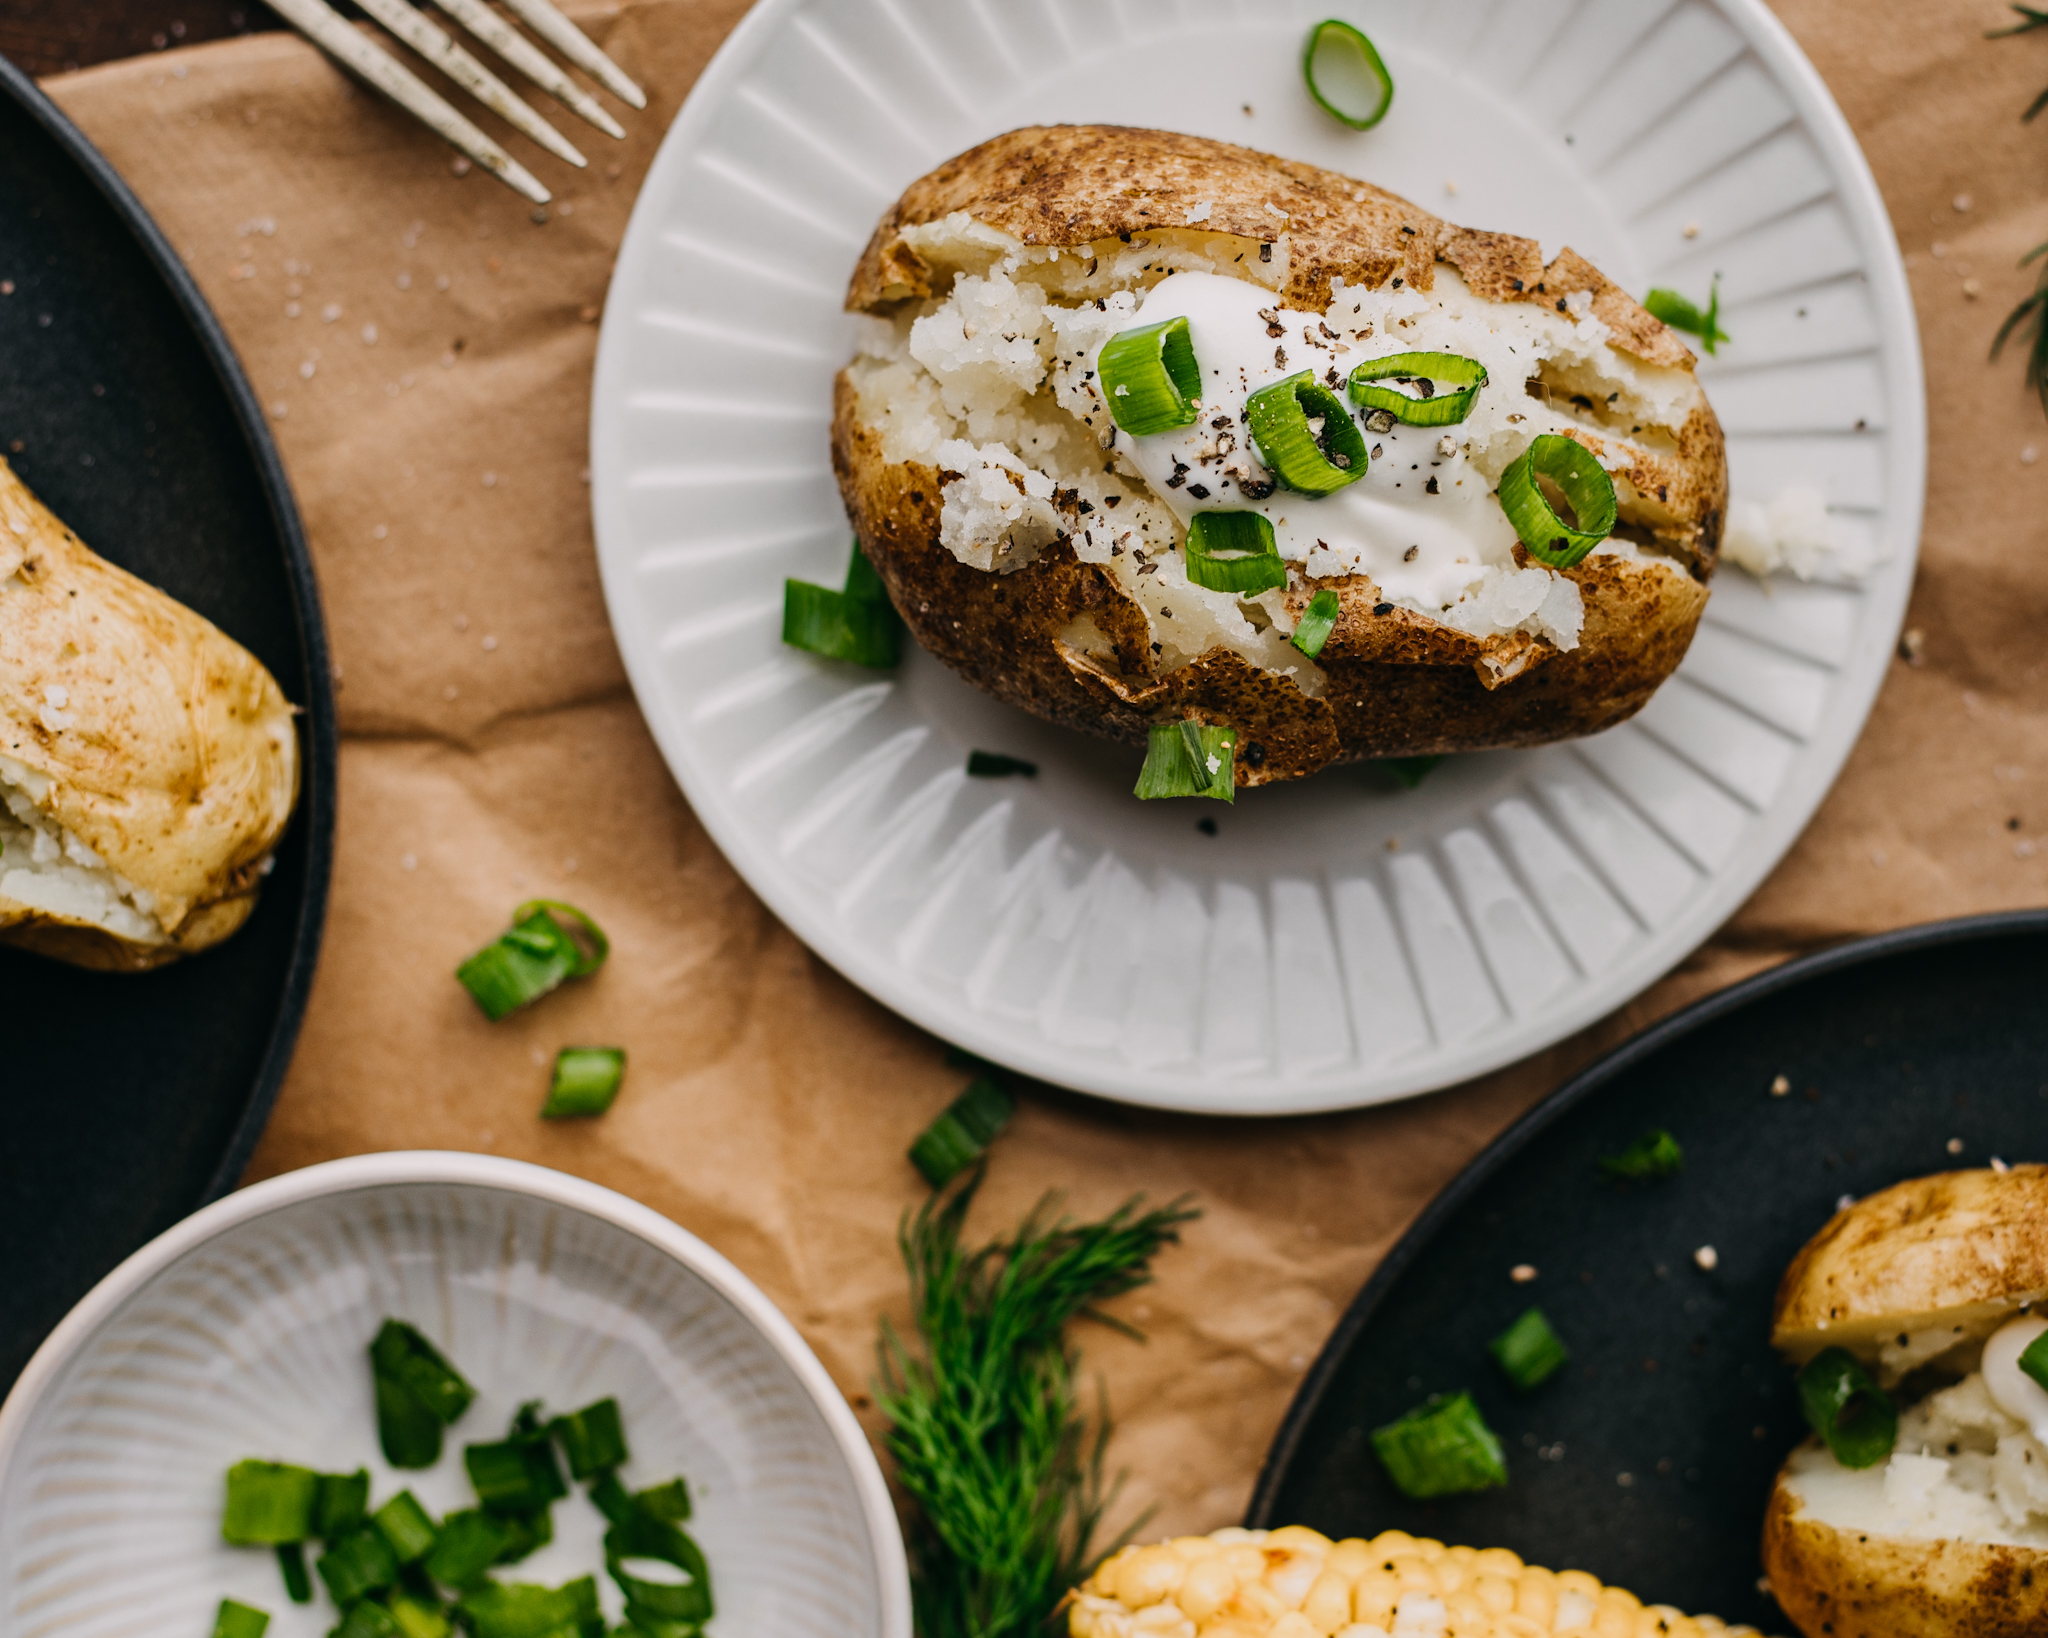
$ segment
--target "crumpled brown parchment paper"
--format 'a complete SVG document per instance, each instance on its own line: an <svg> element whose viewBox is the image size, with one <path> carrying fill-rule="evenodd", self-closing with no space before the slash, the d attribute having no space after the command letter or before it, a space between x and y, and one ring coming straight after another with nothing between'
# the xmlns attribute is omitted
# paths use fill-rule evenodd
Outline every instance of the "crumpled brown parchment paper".
<svg viewBox="0 0 2048 1638"><path fill-rule="evenodd" d="M866 1417L877 1314L905 1309L895 1224L923 1191L903 1151L963 1081L934 1042L838 978L766 912L713 847L663 767L628 691L599 596L584 469L595 322L637 184L692 81L745 8L740 0L629 0L579 8L592 31L653 94L622 145L577 129L592 169L547 168L559 199L547 222L481 172L458 177L441 143L286 34L173 51L54 79L47 87L134 186L200 279L271 413L310 534L338 662L343 737L339 851L325 952L295 1062L250 1176L367 1150L440 1146L516 1155L602 1181L658 1208L735 1259L788 1312ZM1092 1214L1135 1192L1197 1195L1207 1214L1123 1309L1151 1338L1083 1337L1120 1417L1112 1460L1133 1470L1123 1508L1158 1506L1157 1529L1208 1529L1238 1517L1273 1429L1341 1308L1413 1215L1493 1134L1577 1067L1658 1016L1764 965L1854 934L2048 899L2048 528L2048 426L2013 360L1986 363L1992 332L2031 283L2015 262L2048 235L2048 131L2018 117L2048 78L2048 36L1987 43L2005 8L1976 1L1872 10L1856 0L1782 0L1778 10L1831 85L1869 154L1908 258L1926 347L1933 443L1923 566L1907 625L1925 634L1921 665L1895 664L1859 747L1812 827L1756 897L1681 969L1604 1023L1515 1068L1439 1095L1355 1115L1249 1123L1162 1117L1050 1091L1031 1096L997 1153L979 1221L1005 1228L1048 1187ZM522 898L544 893L585 905L611 933L616 955L601 977L491 1027L449 975ZM545 1125L535 1118L556 1046L601 1040L629 1047L627 1088L603 1121Z"/></svg>

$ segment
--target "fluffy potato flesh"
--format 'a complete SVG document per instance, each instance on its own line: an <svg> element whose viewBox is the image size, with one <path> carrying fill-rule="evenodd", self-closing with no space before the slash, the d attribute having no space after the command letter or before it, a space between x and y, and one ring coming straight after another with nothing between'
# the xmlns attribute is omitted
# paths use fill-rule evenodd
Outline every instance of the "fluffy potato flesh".
<svg viewBox="0 0 2048 1638"><path fill-rule="evenodd" d="M146 968L217 943L246 921L297 796L298 753L292 708L261 662L199 615L89 551L0 460L0 940L78 964L106 968Z"/></svg>
<svg viewBox="0 0 2048 1638"><path fill-rule="evenodd" d="M1946 1173L1901 1184L1845 1208L1804 1248L1780 1284L1772 1340L1795 1361L1839 1345L1864 1361L1902 1404L1898 1432L1890 1458L1866 1469L1847 1469L1817 1440L1795 1450L1778 1477L1765 1524L1763 1552L1774 1595L1803 1631L1817 1638L2001 1638L2048 1633L2048 1395L2016 1366L2020 1353L2048 1324L2035 1317L2048 1283L2048 1167Z"/></svg>
<svg viewBox="0 0 2048 1638"><path fill-rule="evenodd" d="M1545 267L1532 241L1461 230L1354 180L1232 146L1161 132L1062 126L1018 131L969 152L913 186L880 225L854 275L848 304L871 320L837 388L833 441L841 488L869 554L922 643L984 688L1054 721L1136 742L1153 723L1191 716L1240 729L1239 783L1298 776L1332 761L1535 742L1595 731L1637 710L1681 658L1704 603L1726 502L1723 442L1683 344L1569 250ZM1338 497L1272 508L1290 583L1250 597L1191 584L1182 547L1193 495L1234 479L1246 497L1261 474L1227 385L1210 394L1182 471L1163 478L1157 454L1118 434L1095 367L1102 343L1206 282L1259 314L1276 369L1305 369L1338 384L1355 364L1400 351L1449 351L1484 363L1489 381L1465 422L1440 428L1364 422L1380 471ZM1503 469L1542 432L1568 435L1592 451L1614 480L1622 520L1613 538L1571 570L1532 563L1491 493ZM1338 625L1314 661L1288 642L1311 597L1326 587L1339 598ZM1369 552L1333 522L1372 485L1382 514Z"/></svg>

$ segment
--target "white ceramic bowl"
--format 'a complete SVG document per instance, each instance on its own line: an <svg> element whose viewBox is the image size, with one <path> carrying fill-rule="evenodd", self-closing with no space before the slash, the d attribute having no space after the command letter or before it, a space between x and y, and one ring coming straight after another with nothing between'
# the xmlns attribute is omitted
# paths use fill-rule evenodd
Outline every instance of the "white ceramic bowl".
<svg viewBox="0 0 2048 1638"><path fill-rule="evenodd" d="M326 1470L370 1468L375 1501L409 1486L435 1514L473 1503L459 1454L463 1442L499 1438L518 1402L535 1396L564 1411L613 1394L622 1407L635 1485L687 1475L719 1610L709 1631L753 1638L909 1638L911 1622L904 1548L882 1473L850 1408L792 1325L729 1261L658 1214L610 1190L534 1165L467 1153L399 1152L337 1160L251 1186L195 1214L122 1263L81 1302L38 1351L0 1410L0 1631L12 1638L204 1637L223 1595L272 1611L270 1638L315 1638L338 1619L323 1590L312 1606L289 1605L271 1554L223 1545L218 1532L224 1470L245 1455L292 1460ZM433 1470L399 1475L380 1459L365 1347L386 1314L415 1322L480 1390ZM505 1576L554 1584L594 1571L614 1620L621 1601L602 1572L601 1518L579 1493L555 1505L556 1540Z"/></svg>

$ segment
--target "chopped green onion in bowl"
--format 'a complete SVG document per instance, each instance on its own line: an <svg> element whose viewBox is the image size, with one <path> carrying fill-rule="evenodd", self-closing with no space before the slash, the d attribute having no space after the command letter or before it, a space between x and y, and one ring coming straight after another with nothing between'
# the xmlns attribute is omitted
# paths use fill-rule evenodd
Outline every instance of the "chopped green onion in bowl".
<svg viewBox="0 0 2048 1638"><path fill-rule="evenodd" d="M1486 1490L1506 1485L1508 1475L1500 1441L1487 1424L1469 1393L1463 1391L1449 1396L1435 1395L1393 1422L1373 1430L1370 1437L1375 1452L1396 1488L1413 1500Z"/></svg>
<svg viewBox="0 0 2048 1638"><path fill-rule="evenodd" d="M430 1516L409 1490L402 1491L378 1508L371 1517L371 1522L390 1548L400 1567L409 1565L425 1557L435 1545L438 1533Z"/></svg>
<svg viewBox="0 0 2048 1638"><path fill-rule="evenodd" d="M544 1120L604 1115L615 1099L622 1084L625 1055L623 1047L570 1047L559 1050L553 1068L548 1096L540 1113Z"/></svg>
<svg viewBox="0 0 2048 1638"><path fill-rule="evenodd" d="M229 1469L221 1535L233 1545L276 1545L302 1542L310 1535L320 1476L311 1469L280 1463L246 1460Z"/></svg>
<svg viewBox="0 0 2048 1638"><path fill-rule="evenodd" d="M1530 1392L1554 1375L1571 1358L1570 1351L1561 1340L1540 1308L1532 1306L1489 1343L1489 1350L1511 1383L1519 1392Z"/></svg>
<svg viewBox="0 0 2048 1638"><path fill-rule="evenodd" d="M1303 77L1312 100L1330 116L1351 129L1361 131L1372 129L1386 116L1394 96L1393 79L1370 39L1352 24L1333 17L1313 26L1304 47Z"/></svg>
<svg viewBox="0 0 2048 1638"><path fill-rule="evenodd" d="M1191 719L1150 727L1147 757L1134 792L1142 800L1182 797L1203 797L1234 803L1235 789L1233 756L1236 734L1232 728L1206 725Z"/></svg>
<svg viewBox="0 0 2048 1638"><path fill-rule="evenodd" d="M398 1563L390 1545L379 1531L366 1525L334 1545L315 1562L315 1569L337 1604L345 1607L359 1597L390 1587L397 1581Z"/></svg>
<svg viewBox="0 0 2048 1638"><path fill-rule="evenodd" d="M1120 332L1103 345L1097 363L1099 382L1117 426L1135 438L1191 425L1197 420L1201 389L1199 365L1193 350L1188 318L1182 316Z"/></svg>
<svg viewBox="0 0 2048 1638"><path fill-rule="evenodd" d="M1818 1354L1801 1369L1795 1382L1803 1416L1843 1466L1855 1469L1872 1467L1891 1456L1897 1433L1898 1416L1892 1401L1847 1350L1834 1346Z"/></svg>
<svg viewBox="0 0 2048 1638"><path fill-rule="evenodd" d="M523 1516L538 1513L569 1492L559 1470L547 1430L537 1421L538 1401L521 1405L504 1441L465 1445L464 1463L481 1503L488 1512L500 1515Z"/></svg>
<svg viewBox="0 0 2048 1638"><path fill-rule="evenodd" d="M1718 276L1710 286L1709 301L1704 311L1680 293L1664 288L1652 288L1643 299L1643 308L1669 327L1700 337L1704 351L1711 356L1715 354L1719 343L1733 339L1718 325Z"/></svg>
<svg viewBox="0 0 2048 1638"><path fill-rule="evenodd" d="M1531 557L1556 570L1574 566L1612 532L1619 516L1613 480L1588 449L1571 438L1558 434L1541 434L1503 473L1496 489L1501 505ZM1571 508L1575 521L1565 522L1541 482L1546 479Z"/></svg>
<svg viewBox="0 0 2048 1638"><path fill-rule="evenodd" d="M457 1420L474 1398L475 1391L415 1327L387 1317L370 1349L381 1449L394 1467L418 1469L430 1466L440 1457L442 1427Z"/></svg>
<svg viewBox="0 0 2048 1638"><path fill-rule="evenodd" d="M311 1574L305 1560L303 1544L295 1542L276 1545L275 1551L288 1597L292 1603L305 1604L312 1600Z"/></svg>
<svg viewBox="0 0 2048 1638"><path fill-rule="evenodd" d="M616 1469L629 1459L617 1399L608 1397L575 1412L555 1417L548 1427L569 1463L571 1477L579 1482Z"/></svg>
<svg viewBox="0 0 2048 1638"><path fill-rule="evenodd" d="M1660 1128L1648 1131L1618 1154L1601 1158L1599 1165L1605 1174L1620 1181L1635 1182L1655 1181L1677 1175L1684 1168L1683 1148L1669 1131Z"/></svg>
<svg viewBox="0 0 2048 1638"><path fill-rule="evenodd" d="M923 1132L909 1150L909 1159L934 1190L938 1189L978 1160L1015 1115L1016 1103L996 1079L985 1075L973 1081Z"/></svg>
<svg viewBox="0 0 2048 1638"><path fill-rule="evenodd" d="M218 1608L212 1638L262 1638L270 1619L268 1613L230 1599L223 1599Z"/></svg>
<svg viewBox="0 0 2048 1638"><path fill-rule="evenodd" d="M1318 657L1335 627L1340 611L1340 603L1335 591L1325 588L1315 592L1289 640L1298 650L1311 659Z"/></svg>
<svg viewBox="0 0 2048 1638"><path fill-rule="evenodd" d="M609 941L593 919L577 908L558 901L531 900L514 910L512 927L462 964L456 975L492 1022L546 995L567 979L588 977L601 967L609 954Z"/></svg>

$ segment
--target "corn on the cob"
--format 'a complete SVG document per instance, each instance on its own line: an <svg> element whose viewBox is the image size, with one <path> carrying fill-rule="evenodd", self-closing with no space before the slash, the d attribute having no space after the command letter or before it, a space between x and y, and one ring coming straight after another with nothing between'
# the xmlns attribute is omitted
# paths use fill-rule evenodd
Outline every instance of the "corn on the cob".
<svg viewBox="0 0 2048 1638"><path fill-rule="evenodd" d="M1267 1531L1228 1529L1119 1551L1072 1595L1069 1611L1070 1638L1547 1638L1556 1633L1591 1638L1758 1638L1754 1629L1641 1601L1580 1571L1555 1572L1525 1564L1510 1550L1457 1547L1395 1531L1337 1542L1303 1526Z"/></svg>

